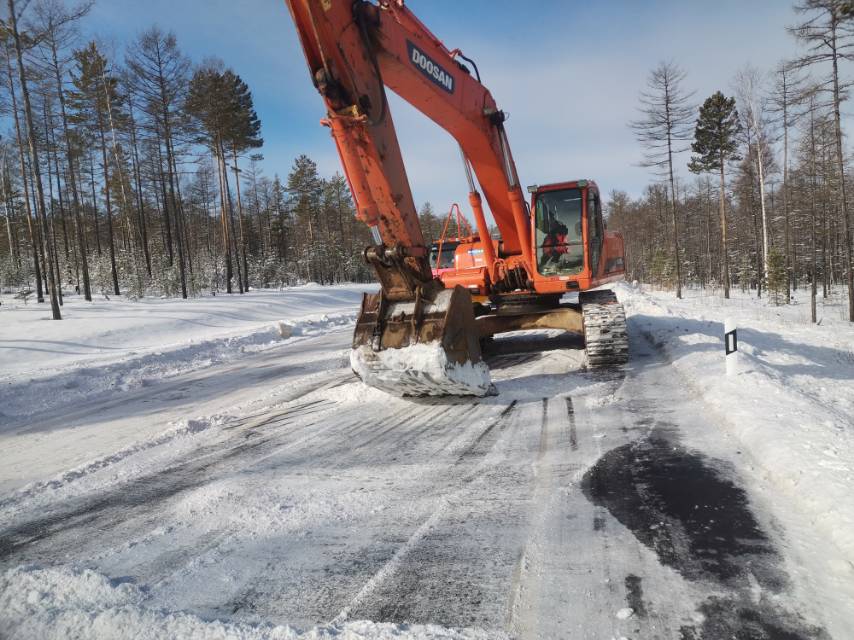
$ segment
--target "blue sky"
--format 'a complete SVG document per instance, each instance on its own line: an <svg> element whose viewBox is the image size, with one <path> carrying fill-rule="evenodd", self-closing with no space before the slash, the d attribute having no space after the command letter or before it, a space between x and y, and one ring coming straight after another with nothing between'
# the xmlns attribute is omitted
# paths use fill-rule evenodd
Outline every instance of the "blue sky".
<svg viewBox="0 0 854 640"><path fill-rule="evenodd" d="M622 189L637 197L651 178L648 170L637 166L641 153L627 124L636 115L637 97L651 68L664 59L674 60L687 71L686 89L695 90L697 102L719 89L731 95L733 74L746 63L769 70L781 59L797 53L795 41L784 30L797 19L786 0L741 2L647 1L582 2L570 1L511 2L507 0L408 0L407 5L450 48L458 47L478 63L484 82L510 117L507 128L523 185L584 177L595 179L603 190ZM305 153L316 160L324 176L339 170L338 159L326 129L317 124L323 113L322 103L311 84L288 12L282 0L100 0L83 26L84 33L105 39L119 50L140 31L155 23L176 34L180 47L195 61L216 55L245 79L251 88L263 128L265 173L286 175L296 154ZM436 209L445 210L452 201L466 202L467 188L453 139L393 95L390 101L416 202L431 201Z"/></svg>

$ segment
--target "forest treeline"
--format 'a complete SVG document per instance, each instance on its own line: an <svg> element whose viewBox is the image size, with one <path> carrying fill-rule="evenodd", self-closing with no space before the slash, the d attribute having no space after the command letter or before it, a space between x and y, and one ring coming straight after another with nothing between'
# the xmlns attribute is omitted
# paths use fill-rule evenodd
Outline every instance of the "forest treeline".
<svg viewBox="0 0 854 640"><path fill-rule="evenodd" d="M304 155L296 158L286 177L264 175L261 166L262 131L249 88L237 74L215 58L194 63L182 52L174 35L157 27L148 28L119 53L81 37L80 30L92 3L71 5L60 0L6 1L0 54L0 113L8 128L0 137L0 190L4 219L0 234L0 285L51 302L55 318L61 316L62 290L77 292L89 300L95 295L170 295L187 297L201 293L242 292L249 288L309 282L357 281L372 278L359 253L370 240L367 230L355 220L349 187L341 174L322 179L314 162Z"/></svg>
<svg viewBox="0 0 854 640"><path fill-rule="evenodd" d="M174 35L155 26L143 31L120 52L80 36L80 28L92 5L52 0L5 0L6 17L0 25L0 113L7 128L0 136L0 190L4 219L0 229L0 284L51 303L54 317L60 317L63 291L82 295L187 296L314 281L324 283L373 279L360 254L371 240L367 228L356 220L349 187L343 176L322 177L308 156L297 157L285 176L263 174L262 125L254 109L251 90L236 72L214 58L193 62L182 52ZM808 286L815 296L830 296L837 284L848 290L850 318L854 319L854 291L849 197L854 187L851 158L845 151L843 104L851 84L848 67L854 46L854 11L851 0L806 0L793 8L792 48L803 53L764 73L748 66L734 75L732 83L709 96L697 96L689 90L689 76L674 62L663 62L651 72L632 128L656 177L638 199L613 190L608 201L609 227L624 232L629 277L681 290L683 285L712 286L728 297L730 287L748 288L777 302L788 302L794 288ZM446 215L425 204L419 214L427 243L439 238Z"/></svg>
<svg viewBox="0 0 854 640"><path fill-rule="evenodd" d="M841 109L851 84L849 66L854 45L854 4L849 0L806 0L794 7L793 25L788 29L801 54L780 62L775 69L763 72L748 65L734 75L731 86L701 98L689 91L687 73L673 62L663 62L652 71L640 99L639 118L630 124L644 151L643 165L653 169L657 177L636 200L621 191L612 191L607 206L610 228L624 232L629 278L674 288L679 297L684 284L716 287L728 298L731 285L769 297L776 303L788 303L796 287L810 287L814 322L816 296L829 297L837 284L848 294L848 318L854 322L854 293L850 199L854 186L851 157L845 151L845 124ZM685 168L693 179L679 179Z"/></svg>

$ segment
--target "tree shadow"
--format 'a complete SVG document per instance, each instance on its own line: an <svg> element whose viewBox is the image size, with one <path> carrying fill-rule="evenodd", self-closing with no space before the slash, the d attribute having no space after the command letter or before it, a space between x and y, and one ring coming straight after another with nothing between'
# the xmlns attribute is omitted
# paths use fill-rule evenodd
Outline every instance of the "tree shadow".
<svg viewBox="0 0 854 640"><path fill-rule="evenodd" d="M742 356L754 361L784 377L800 375L837 380L854 380L854 352L841 350L833 347L797 342L779 333L748 328L738 328L739 345L748 345L753 349L751 354L742 352ZM671 340L680 335L702 335L717 339L716 343L706 342L676 347L680 353L717 352L724 356L723 342L724 330L723 322L703 321L679 317L655 316L636 314L628 319L630 339L645 332L667 332ZM801 360L800 362L782 363L773 361L766 356L772 352ZM654 336L652 341L659 342Z"/></svg>

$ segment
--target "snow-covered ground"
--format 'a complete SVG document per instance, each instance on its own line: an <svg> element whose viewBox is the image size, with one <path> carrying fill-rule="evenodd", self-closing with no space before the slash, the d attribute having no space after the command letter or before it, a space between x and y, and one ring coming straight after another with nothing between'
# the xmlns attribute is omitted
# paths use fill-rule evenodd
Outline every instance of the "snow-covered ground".
<svg viewBox="0 0 854 640"><path fill-rule="evenodd" d="M49 306L7 298L0 307L0 422L38 413L104 392L125 391L186 372L233 360L241 354L262 350L293 336L316 335L332 326L349 325L355 320L363 291L375 291L375 285L355 285L330 288L312 284L280 290L253 291L240 297L221 295L188 300L150 298L137 301L97 299L89 304L79 296L69 297L63 308L63 321L52 322Z"/></svg>
<svg viewBox="0 0 854 640"><path fill-rule="evenodd" d="M364 387L349 373L349 341L362 287L312 287L188 301L67 303L67 322L50 322L44 305L0 306L0 638L479 638L483 637L820 639L854 638L854 383L854 328L844 320L839 301L820 307L821 325L809 325L807 304L776 308L737 292L729 302L691 289L680 302L670 293L621 284L615 290L628 310L632 360L623 372L588 372L575 341L529 334L500 340L487 359L499 395L474 399L403 400ZM722 341L724 317L739 325L740 372L726 377Z"/></svg>
<svg viewBox="0 0 854 640"><path fill-rule="evenodd" d="M636 331L645 332L663 348L671 362L687 381L686 393L700 393L709 411L714 411L719 424L732 432L752 455L760 472L766 475L812 526L821 527L828 540L838 546L850 562L854 562L854 445L854 324L844 319L847 307L839 296L820 306L819 325L811 325L808 292L799 291L792 306L775 306L757 301L752 294L734 290L730 300L698 290L686 290L681 301L669 293L620 285L617 293L624 301ZM722 339L725 319L732 319L736 327L739 345L737 373L727 377Z"/></svg>

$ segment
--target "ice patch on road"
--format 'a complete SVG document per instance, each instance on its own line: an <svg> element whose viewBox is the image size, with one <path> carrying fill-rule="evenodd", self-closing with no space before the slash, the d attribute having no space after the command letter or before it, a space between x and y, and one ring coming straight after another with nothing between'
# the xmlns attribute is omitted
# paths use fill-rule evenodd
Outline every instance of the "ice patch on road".
<svg viewBox="0 0 854 640"><path fill-rule="evenodd" d="M0 628L11 637L21 640L62 640L73 637L97 640L123 637L150 640L182 638L204 638L208 640L224 640L371 639L378 640L393 639L429 640L436 639L483 639L496 636L479 630L467 629L448 629L434 625L401 625L360 621L322 626L302 630L286 625L250 624L219 620L204 620L192 614L146 607L146 587L125 579L111 579L90 569L26 566L8 570L0 579Z"/></svg>
<svg viewBox="0 0 854 640"><path fill-rule="evenodd" d="M773 501L781 506L778 515L791 531L803 527L823 552L839 559L835 590L851 591L851 569L854 565L854 502L849 498L854 481L854 423L850 410L854 402L854 351L854 327L848 322L827 317L823 326L812 325L797 304L772 308L765 302L733 289L731 300L699 290L685 289L682 301L670 294L619 284L615 288L629 315L630 329L644 336L667 357L686 382L686 393L701 397L727 433L736 438L739 451L778 492ZM738 328L740 360L737 376L724 374L723 319L732 319ZM634 366L644 366L639 359Z"/></svg>

